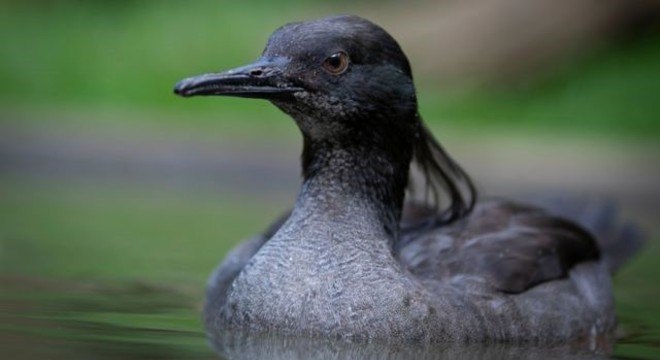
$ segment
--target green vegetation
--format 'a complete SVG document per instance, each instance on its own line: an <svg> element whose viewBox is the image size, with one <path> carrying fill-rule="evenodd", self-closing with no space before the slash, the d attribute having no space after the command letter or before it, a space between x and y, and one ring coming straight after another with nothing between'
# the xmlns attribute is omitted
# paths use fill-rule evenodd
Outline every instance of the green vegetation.
<svg viewBox="0 0 660 360"><path fill-rule="evenodd" d="M279 24L268 7L256 6L250 8L250 16L245 16L246 6L232 2L199 1L187 3L172 1L149 2L125 1L118 3L70 1L59 4L35 6L29 2L19 2L3 5L9 8L0 13L0 29L5 36L0 58L0 78L3 82L2 97L8 101L18 101L26 104L91 103L103 104L166 105L172 102L171 89L174 81L195 71L211 71L238 64L249 59L257 57L270 31ZM288 7L284 2L282 12Z"/></svg>
<svg viewBox="0 0 660 360"><path fill-rule="evenodd" d="M239 118L250 118L267 123L280 115L264 103L228 100L222 102L198 100L181 101L171 95L172 84L185 76L237 66L258 57L270 32L284 22L319 16L324 13L318 3L284 1L274 7L265 1L256 1L249 4L204 0L192 2L163 1L155 2L123 1L117 3L68 1L52 4L13 1L0 4L0 31L5 34L0 52L0 107L17 112L45 111L49 113L87 111L101 117L126 110L152 113L151 119L164 113L181 115L168 117L170 121L212 123L203 119L243 126ZM523 84L448 91L421 80L420 87L422 111L428 122L456 127L480 128L484 126L522 131L641 136L646 138L660 136L660 122L655 111L660 94L660 38L654 36L623 46L612 45L567 66L541 81L530 80ZM115 121L141 122L137 116L114 116Z"/></svg>
<svg viewBox="0 0 660 360"><path fill-rule="evenodd" d="M509 129L530 129L543 132L569 132L581 136L605 135L632 136L647 138L660 136L660 119L658 115L660 96L660 37L654 37L623 46L610 47L539 81L533 82L522 88L490 88L456 94L423 94L421 101L429 119L447 121L453 125L502 127Z"/></svg>

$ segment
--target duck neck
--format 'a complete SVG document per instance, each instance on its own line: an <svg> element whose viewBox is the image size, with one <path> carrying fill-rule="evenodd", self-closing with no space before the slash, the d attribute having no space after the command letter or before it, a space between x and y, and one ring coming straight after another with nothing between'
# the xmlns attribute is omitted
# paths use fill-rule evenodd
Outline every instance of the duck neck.
<svg viewBox="0 0 660 360"><path fill-rule="evenodd" d="M304 181L294 210L312 221L319 220L323 223L337 225L337 229L347 229L365 235L373 235L377 238L386 238L390 243L396 239L412 153L412 145L395 143L391 141L379 143L378 136L362 141L336 139L328 140L315 140L304 135L304 147L302 161Z"/></svg>

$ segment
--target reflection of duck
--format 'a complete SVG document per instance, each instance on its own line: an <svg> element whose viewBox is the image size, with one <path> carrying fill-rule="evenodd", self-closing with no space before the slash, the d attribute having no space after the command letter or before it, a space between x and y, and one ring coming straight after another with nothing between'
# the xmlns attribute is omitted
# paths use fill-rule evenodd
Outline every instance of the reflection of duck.
<svg viewBox="0 0 660 360"><path fill-rule="evenodd" d="M383 360L473 360L496 359L535 360L607 360L607 356L582 349L576 349L569 345L548 347L502 344L504 343L490 344L479 343L463 344L448 343L440 344L412 344L405 346L399 343L380 342L358 343L325 337L316 338L280 336L276 334L257 334L238 331L226 331L209 335L210 344L216 352L226 359L238 360L242 359L297 360L329 359L338 360L374 359Z"/></svg>
<svg viewBox="0 0 660 360"><path fill-rule="evenodd" d="M297 334L326 335L356 339L380 339L414 341L499 341L547 343L609 339L616 324L609 275L639 244L621 229L608 224L608 231L592 228L598 243L581 227L539 209L503 201L474 202L476 195L468 177L438 144L420 121L409 63L398 44L382 28L355 16L340 16L283 26L272 35L261 58L251 65L224 72L185 79L175 86L179 95L225 95L268 99L295 120L305 139L302 160L304 182L293 211L266 232L238 246L226 258L211 279L205 314L206 323L213 332L229 328ZM403 205L411 161L426 179L428 205ZM597 215L588 226L612 219ZM436 199L447 200L449 205L441 210Z"/></svg>

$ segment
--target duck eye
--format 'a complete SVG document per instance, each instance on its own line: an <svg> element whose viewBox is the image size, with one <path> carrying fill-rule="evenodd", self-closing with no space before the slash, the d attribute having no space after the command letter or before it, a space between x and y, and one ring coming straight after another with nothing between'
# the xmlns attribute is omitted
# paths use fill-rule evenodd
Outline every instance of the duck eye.
<svg viewBox="0 0 660 360"><path fill-rule="evenodd" d="M339 52L330 56L324 60L323 65L326 71L334 75L338 75L346 71L349 64L349 60L348 55L344 52Z"/></svg>

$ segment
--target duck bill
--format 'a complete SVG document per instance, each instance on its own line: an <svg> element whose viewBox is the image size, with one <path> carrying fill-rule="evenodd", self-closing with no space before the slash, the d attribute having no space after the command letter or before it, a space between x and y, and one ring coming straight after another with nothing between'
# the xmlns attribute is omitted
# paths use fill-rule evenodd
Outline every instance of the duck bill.
<svg viewBox="0 0 660 360"><path fill-rule="evenodd" d="M237 97L271 99L275 99L290 96L294 93L304 89L295 86L288 81L284 75L284 70L288 63L288 59L278 58L272 59L261 59L249 65L218 73L211 73L190 77L180 81L175 85L174 93L184 97L203 95L233 96Z"/></svg>

